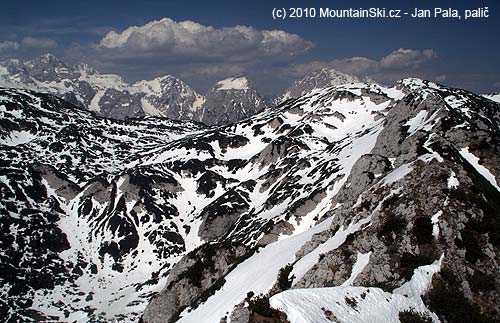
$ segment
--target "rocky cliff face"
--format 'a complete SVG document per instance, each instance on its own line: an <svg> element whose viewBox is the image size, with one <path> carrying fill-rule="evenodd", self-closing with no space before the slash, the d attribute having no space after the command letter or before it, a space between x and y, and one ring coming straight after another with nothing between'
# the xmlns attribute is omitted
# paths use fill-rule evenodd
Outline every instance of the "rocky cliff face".
<svg viewBox="0 0 500 323"><path fill-rule="evenodd" d="M180 80L171 76L163 76L150 81L141 81L133 85L141 92L147 94L143 97L141 102L146 113L155 115L155 110L161 115L174 120L190 120L201 121L202 108L205 98L190 88L187 84Z"/></svg>
<svg viewBox="0 0 500 323"><path fill-rule="evenodd" d="M215 128L157 118L117 121L102 119L51 96L16 90L3 90L0 94L0 141L3 164L0 169L1 252L2 312L9 322L49 319L83 322L137 322L142 315L143 322L278 322L286 319L291 322L400 322L400 318L419 316L449 322L495 322L499 317L495 300L499 297L498 200L500 105L478 95L416 79L406 79L391 88L359 83L335 86L313 92L234 124Z"/></svg>
<svg viewBox="0 0 500 323"><path fill-rule="evenodd" d="M223 125L237 122L253 115L261 111L268 106L266 100L260 96L255 88L246 77L240 76L226 79L219 82L207 93L203 108L203 115L201 119L203 123L210 125Z"/></svg>

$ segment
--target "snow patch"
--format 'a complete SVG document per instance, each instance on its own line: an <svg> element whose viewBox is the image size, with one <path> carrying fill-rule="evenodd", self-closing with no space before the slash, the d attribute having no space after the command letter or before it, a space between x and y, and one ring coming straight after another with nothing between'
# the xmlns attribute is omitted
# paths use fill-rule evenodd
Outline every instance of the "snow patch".
<svg viewBox="0 0 500 323"><path fill-rule="evenodd" d="M218 90L248 90L249 88L249 83L246 77L234 77L232 78L228 78L217 83L215 87Z"/></svg>
<svg viewBox="0 0 500 323"><path fill-rule="evenodd" d="M431 286L433 275L440 271L442 261L444 257L443 255L437 260L433 264L416 268L411 280L395 290L392 294L375 287L355 287L342 285L337 287L302 289L291 289L275 295L270 298L271 307L284 312L291 323L325 323L338 322L361 323L399 323L399 312L412 309L416 311L428 314L434 322L439 322L438 317L427 309L420 296L425 294ZM358 259L351 275L357 275L368 262L369 254L358 254Z"/></svg>
<svg viewBox="0 0 500 323"><path fill-rule="evenodd" d="M350 277L340 286L348 286L352 285L357 277L364 269L369 262L370 256L372 252L369 252L365 254L358 252L357 253L357 259L352 269L352 271Z"/></svg>
<svg viewBox="0 0 500 323"><path fill-rule="evenodd" d="M394 294L400 294L409 297L419 298L427 292L431 286L432 282L432 278L434 274L440 272L441 265L444 257L444 253L439 259L435 261L430 265L421 266L415 269L411 280L407 282L398 288L393 291Z"/></svg>
<svg viewBox="0 0 500 323"><path fill-rule="evenodd" d="M439 224L439 217L444 213L440 210L432 216L431 221L433 225L433 236L437 239L439 236L440 231Z"/></svg>
<svg viewBox="0 0 500 323"><path fill-rule="evenodd" d="M14 130L10 132L9 136L8 136L4 138L0 138L0 145L15 146L26 144L30 142L36 138L37 137L28 131L18 131Z"/></svg>
<svg viewBox="0 0 500 323"><path fill-rule="evenodd" d="M299 289L289 290L270 297L270 306L285 313L290 323L327 323L338 322L361 323L399 323L399 312L412 309L430 314L435 322L439 322L437 316L428 310L420 298L412 298L386 292L378 288L354 287L329 287L325 288Z"/></svg>
<svg viewBox="0 0 500 323"><path fill-rule="evenodd" d="M326 241L304 256L295 264L291 272L289 277L295 276L292 285L295 285L318 261L318 257L322 254L328 252L337 248L341 246L345 241L348 235L358 231L361 227L371 221L371 216L368 217L350 225L346 228L340 228L334 235Z"/></svg>
<svg viewBox="0 0 500 323"><path fill-rule="evenodd" d="M480 174L487 180L500 192L500 188L497 184L497 182L495 176L484 166L479 164L479 158L474 155L470 152L468 147L460 149L460 153L463 158L467 160L478 172Z"/></svg>
<svg viewBox="0 0 500 323"><path fill-rule="evenodd" d="M284 240L280 240L268 245L249 258L239 265L225 277L226 282L223 287L205 302L192 311L188 308L181 313L181 317L177 322L191 323L195 322L218 323L222 317L231 312L234 306L238 304L246 298L248 292L253 291L256 295L267 293L275 283L279 270L288 264L295 262L295 254L303 244L310 240L313 235L328 229L331 224L332 218L329 218L307 231Z"/></svg>
<svg viewBox="0 0 500 323"><path fill-rule="evenodd" d="M410 173L413 169L411 166L412 165L408 163L400 166L396 169L391 172L383 178L382 182L382 186L386 185L391 184L400 180Z"/></svg>
<svg viewBox="0 0 500 323"><path fill-rule="evenodd" d="M451 171L450 177L448 178L447 185L449 189L455 189L459 186L459 182L456 176L455 172Z"/></svg>

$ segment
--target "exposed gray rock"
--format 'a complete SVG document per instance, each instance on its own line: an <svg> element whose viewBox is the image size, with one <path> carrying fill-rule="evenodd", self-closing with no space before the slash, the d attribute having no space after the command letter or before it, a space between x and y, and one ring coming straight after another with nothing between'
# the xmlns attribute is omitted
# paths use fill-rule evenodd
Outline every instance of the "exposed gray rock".
<svg viewBox="0 0 500 323"><path fill-rule="evenodd" d="M223 285L223 276L249 252L243 245L217 244L206 244L190 253L172 268L167 283L167 287L155 297L151 301L146 308L142 318L145 323L154 323L175 322L177 315L186 307L191 306L193 309L199 301L200 296L204 293L210 294L209 289L215 291Z"/></svg>
<svg viewBox="0 0 500 323"><path fill-rule="evenodd" d="M230 317L230 322L233 323L248 323L250 319L250 312L248 308L243 305L245 304L242 304L238 305L234 308Z"/></svg>
<svg viewBox="0 0 500 323"><path fill-rule="evenodd" d="M332 69L324 68L317 71L314 71L307 74L301 79L296 81L280 96L272 102L277 105L287 100L300 97L310 92L315 89L325 88L331 86L359 82L359 79L355 76L346 74Z"/></svg>
<svg viewBox="0 0 500 323"><path fill-rule="evenodd" d="M434 308L438 293L445 293L450 289L462 292L466 300L480 307L483 317L499 316L498 310L491 311L498 289L485 288L479 281L488 276L493 286L499 285L498 269L499 249L494 247L496 234L491 234L498 224L498 210L494 211L500 193L482 178L459 154L459 147L475 147L474 154L489 164L489 169L496 173L497 169L493 164L499 162L498 157L491 154L498 149L499 128L489 127L489 122L473 118L466 120L473 127L452 127L465 120L456 117L456 111L450 110L437 93L419 98L409 90L409 95L388 112L386 125L372 151L378 155L364 155L355 165L346 183L336 199L343 205L334 211L335 216L331 231L326 231L316 236L297 256L305 253L334 235L338 227L346 227L362 218L371 217L371 225L355 233L340 247L321 256L317 263L293 288L332 286L341 285L349 276L358 252L364 253L371 252L369 263L354 281L355 285L380 287L390 291L410 279L414 269L420 265L430 264L444 254L443 274L437 277L437 283L446 285L447 290L432 290L427 300L432 308L441 315L448 315L444 309ZM421 111L428 111L429 115L436 113L437 119L432 125L433 132L419 131L409 135L403 125ZM384 184L384 177L394 169L389 167L388 158L395 158L394 167L410 162L412 170L404 177L389 184ZM439 227L439 236L433 235L432 217L440 211L439 221L433 225ZM453 171L460 184L454 188L449 188L448 179ZM493 106L486 114L495 119L498 115L498 110ZM489 228L481 227L480 223L496 223ZM478 141L492 144L477 145ZM379 176L366 176L370 172ZM476 130L486 128L484 132ZM470 198L475 195L481 198Z"/></svg>
<svg viewBox="0 0 500 323"><path fill-rule="evenodd" d="M259 95L255 88L246 77L241 76L229 78L219 82L207 93L203 107L203 113L202 122L208 125L223 125L232 123L249 117L261 111L269 105L264 98Z"/></svg>
<svg viewBox="0 0 500 323"><path fill-rule="evenodd" d="M100 109L99 114L105 117L116 119L122 119L145 116L146 115L142 108L140 103L140 99L139 95L133 94L125 90L121 91L115 89L109 88L104 93L103 97L101 97L98 103ZM118 110L117 107L121 107Z"/></svg>

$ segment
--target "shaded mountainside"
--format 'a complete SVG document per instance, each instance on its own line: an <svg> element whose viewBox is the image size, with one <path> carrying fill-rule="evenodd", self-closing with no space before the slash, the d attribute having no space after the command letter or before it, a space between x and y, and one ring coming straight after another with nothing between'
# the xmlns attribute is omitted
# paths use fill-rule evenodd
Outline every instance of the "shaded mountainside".
<svg viewBox="0 0 500 323"><path fill-rule="evenodd" d="M209 129L194 123L152 118L118 121L102 119L51 96L16 90L0 91L1 128L0 223L2 227L0 309L9 322L35 322L44 318L82 322L138 322L194 322L256 322L264 317L274 323L286 318L291 322L399 322L400 315L427 315L436 321L458 322L464 317L471 321L493 321L499 318L496 302L500 285L498 236L500 222L498 200L500 107L496 103L470 93L415 79L406 79L391 88L359 83L317 90L229 126Z"/></svg>
<svg viewBox="0 0 500 323"><path fill-rule="evenodd" d="M269 104L257 91L251 82L245 76L238 76L225 79L215 84L209 91L206 96L203 106L203 113L202 122L209 125L223 125L237 122L253 115L265 109Z"/></svg>

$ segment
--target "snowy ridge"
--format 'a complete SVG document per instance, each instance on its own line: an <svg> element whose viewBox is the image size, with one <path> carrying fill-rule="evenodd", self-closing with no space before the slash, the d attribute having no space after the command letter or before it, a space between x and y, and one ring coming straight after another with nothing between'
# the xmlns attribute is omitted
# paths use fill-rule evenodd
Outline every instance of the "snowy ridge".
<svg viewBox="0 0 500 323"><path fill-rule="evenodd" d="M496 102L500 103L500 93L495 93L497 94L485 94L483 95L484 97Z"/></svg>
<svg viewBox="0 0 500 323"><path fill-rule="evenodd" d="M454 91L440 85L416 79L409 79L400 81L397 87L389 89L375 85L351 84L316 90L287 105L255 115L251 121L258 138L268 132L257 125L273 116L280 116L279 122L267 122L273 129L291 128L290 137L300 127L301 150L288 149L287 156L301 167L291 169L296 178L308 173L305 187L319 183L307 166L301 163L301 153L308 150L321 151L323 144L318 135L327 140L327 149L319 154L312 153L308 158L311 164L322 165L326 154L334 152L328 168L336 170L328 180L328 173L321 172L324 186L319 195L313 193L306 200L316 202L308 206L304 219L296 218L302 211L294 207L291 212L285 207L295 197L283 196L271 209L259 208L253 201L260 203L271 198L250 194L249 209L263 219L285 220L294 227L283 231L277 237L278 241L270 244L239 264L223 277L224 283L209 298L193 305L184 306L178 315L180 323L197 321L218 322L221 318L231 322L256 314L250 309L252 300L248 295L268 295L271 306L283 312L289 322L399 322L401 313L413 311L429 317L435 322L439 322L438 315L430 310L420 297L429 292L433 275L439 272L445 252L455 252L441 245L442 237L451 234L444 224L448 219L449 198L438 199L426 221L426 242L435 240L437 250L443 250L440 256L430 256L430 263L412 268L402 264L419 256L420 236L412 245L391 251L391 257L401 258L401 264L380 264L387 250L377 245L381 239L390 246L390 241L407 241L414 234L410 225L397 230L404 230L395 236L384 227L387 219L400 202L414 199L414 187L421 187L417 179L422 169L446 168L443 186L448 187L450 170L445 167L446 155L436 144L438 133L443 136L442 128L462 129L461 124L464 120L475 127L481 122L487 122L488 131L497 131L498 114L490 115L496 108L461 90ZM365 179L370 183L360 195L354 194L348 201L349 191L359 189L359 162L379 157L381 170ZM168 283L163 295L152 301L143 316L146 322L156 322L155 313L162 311L158 304L163 297L176 298L175 279ZM408 223L421 223L423 214L405 205L402 215ZM390 277L398 283L391 292L370 286L383 277ZM249 230L252 226L244 222L247 216L242 215L229 236L233 241L245 236L237 233L238 228ZM291 290L280 293L279 276L284 268L289 268L288 277ZM332 222L329 229L310 227L310 219L327 218ZM244 178L259 178L266 167L263 163L256 174L248 174L249 168L245 168ZM400 154L390 151L391 140L395 141L396 149L408 149L414 153ZM322 284L335 285L340 287L317 289L303 288ZM248 121L232 126L232 131L246 128ZM171 153L152 163L164 162L175 155ZM263 240L244 240L248 246ZM274 143L280 136L260 141ZM455 190L458 179L452 176L451 182ZM224 154L217 146L214 155ZM422 148L402 148L406 144ZM291 245L303 238L302 245ZM289 218L281 218L279 214L287 214ZM272 153L281 151L273 147ZM461 118L449 119L458 114ZM290 181L295 177L285 176ZM254 272L260 273L257 280Z"/></svg>

